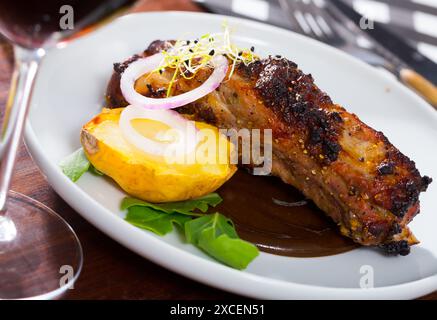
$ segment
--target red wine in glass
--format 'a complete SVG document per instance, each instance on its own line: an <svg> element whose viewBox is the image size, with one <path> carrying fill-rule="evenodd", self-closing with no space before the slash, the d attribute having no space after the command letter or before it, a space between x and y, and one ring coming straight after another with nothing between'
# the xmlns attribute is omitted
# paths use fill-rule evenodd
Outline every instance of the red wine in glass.
<svg viewBox="0 0 437 320"><path fill-rule="evenodd" d="M85 27L102 19L123 7L132 3L132 0L31 0L5 0L0 2L0 32L14 44L27 48L38 48L44 46L45 42L56 33L61 33L65 36L77 32Z"/></svg>
<svg viewBox="0 0 437 320"><path fill-rule="evenodd" d="M11 92L11 104L6 106L8 115L3 121L3 132L0 142L0 299L35 298L55 298L73 286L82 268L83 256L79 240L73 230L65 220L48 207L24 195L9 190L14 165L39 65L47 50L68 37L80 35L79 31L86 29L122 8L131 4L131 0L0 0L0 33L14 45L16 64ZM47 119L48 123L54 119Z"/></svg>

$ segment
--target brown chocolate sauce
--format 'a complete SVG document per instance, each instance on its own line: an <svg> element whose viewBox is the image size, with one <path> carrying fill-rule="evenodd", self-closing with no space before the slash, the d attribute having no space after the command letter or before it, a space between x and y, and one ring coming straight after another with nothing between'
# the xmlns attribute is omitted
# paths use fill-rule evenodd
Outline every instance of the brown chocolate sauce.
<svg viewBox="0 0 437 320"><path fill-rule="evenodd" d="M304 196L296 189L284 183L277 177L254 176L240 169L227 183L218 190L224 201L217 208L219 212L232 219L241 238L257 245L260 250L274 254L297 257L315 257L332 255L352 250L358 246L349 239L341 235L336 224L309 200L306 205L290 206L285 206L280 202L293 203L304 200Z"/></svg>

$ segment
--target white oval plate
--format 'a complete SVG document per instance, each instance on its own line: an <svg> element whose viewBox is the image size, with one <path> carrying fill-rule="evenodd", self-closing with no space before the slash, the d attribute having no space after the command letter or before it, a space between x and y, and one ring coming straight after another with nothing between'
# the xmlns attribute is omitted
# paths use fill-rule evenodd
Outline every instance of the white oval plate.
<svg viewBox="0 0 437 320"><path fill-rule="evenodd" d="M421 196L422 212L410 226L422 242L406 257L385 257L377 249L361 248L347 253L321 258L290 258L263 253L244 271L237 271L214 261L192 246L184 243L182 238L176 233L160 237L132 226L123 220L119 207L120 201L125 195L118 187L107 179L86 173L76 185L63 175L57 165L59 161L79 147L80 127L98 113L103 104L105 88L112 71L112 64L143 50L154 39L174 39L180 37L196 37L208 32L218 32L225 18L235 30L235 41L245 47L255 46L260 55L281 54L298 63L305 72L313 74L318 85L330 94L333 100L345 106L349 111L357 113L363 121L384 132L397 147L415 160L422 173L437 178L437 114L432 108L390 76L323 44L285 30L240 19L208 14L173 12L157 12L131 15L122 18L96 32L74 42L64 48L51 51L44 61L36 84L30 116L26 129L26 141L32 155L54 189L76 210L91 223L124 246L164 267L198 281L232 292L256 298L288 299L303 298L309 299L414 298L437 290L437 216L434 211L437 207L436 184L432 184L427 192ZM360 289L373 281L365 282L374 275L374 288Z"/></svg>

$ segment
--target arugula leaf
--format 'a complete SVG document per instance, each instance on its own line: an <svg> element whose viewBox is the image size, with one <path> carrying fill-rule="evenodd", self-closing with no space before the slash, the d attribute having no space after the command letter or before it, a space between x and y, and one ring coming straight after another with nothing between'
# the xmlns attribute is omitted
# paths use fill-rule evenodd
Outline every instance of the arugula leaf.
<svg viewBox="0 0 437 320"><path fill-rule="evenodd" d="M189 216L177 213L171 213L169 214L158 211L148 207L140 206L131 206L128 210L125 220L134 225L140 228L149 230L161 236L165 235L173 230L173 223L175 223L181 227L184 227L184 224L192 218Z"/></svg>
<svg viewBox="0 0 437 320"><path fill-rule="evenodd" d="M212 226L215 226L219 236L221 234L226 234L232 238L239 238L231 221L231 220L218 213L214 213L216 214L204 215L196 219L193 219L190 223L185 226L185 229L187 241L193 244L197 244L199 241L200 235L203 230Z"/></svg>
<svg viewBox="0 0 437 320"><path fill-rule="evenodd" d="M85 154L82 148L80 148L73 153L62 160L59 164L64 174L74 182L75 182L90 168L90 163Z"/></svg>
<svg viewBox="0 0 437 320"><path fill-rule="evenodd" d="M187 242L192 243L217 260L236 269L245 269L252 260L259 255L259 251L254 245L239 238L232 221L219 213L205 215L192 219L192 216L200 216L193 210L207 211L209 206L215 206L221 202L222 198L216 193L212 193L203 197L191 200L169 203L156 204L129 197L123 199L121 206L122 210L128 210L125 220L139 228L146 229L162 236L173 230L173 223L184 229Z"/></svg>
<svg viewBox="0 0 437 320"><path fill-rule="evenodd" d="M187 241L197 246L202 249L211 256L225 264L240 270L245 269L252 260L259 255L259 251L254 245L239 238L231 221L219 213L215 213L197 218L185 223L185 232Z"/></svg>
<svg viewBox="0 0 437 320"><path fill-rule="evenodd" d="M185 215L196 216L201 215L193 211L197 209L204 213L207 211L209 206L216 207L223 199L216 193L211 193L200 198L184 201L164 203L159 204L151 203L137 199L128 197L124 198L121 204L121 210L125 210L131 207L136 206L140 206L147 207L166 213L173 213L177 212Z"/></svg>

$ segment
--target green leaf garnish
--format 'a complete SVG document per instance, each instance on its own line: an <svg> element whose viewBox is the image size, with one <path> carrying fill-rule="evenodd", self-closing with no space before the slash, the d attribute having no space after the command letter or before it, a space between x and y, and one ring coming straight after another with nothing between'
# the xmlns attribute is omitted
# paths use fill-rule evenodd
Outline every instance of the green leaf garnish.
<svg viewBox="0 0 437 320"><path fill-rule="evenodd" d="M245 269L252 260L259 255L259 251L254 245L239 238L232 221L219 213L205 215L192 219L193 216L201 215L195 211L207 212L209 206L216 207L223 199L216 193L212 193L199 198L185 201L169 203L155 204L133 198L126 198L122 201L121 208L128 211L125 220L130 223L140 228L148 230L162 236L167 234L173 230L173 225L176 224L184 229L187 242L188 242L198 247L215 259L227 265L240 270Z"/></svg>
<svg viewBox="0 0 437 320"><path fill-rule="evenodd" d="M99 176L104 176L104 173L100 171L91 164L90 163L89 171L93 174Z"/></svg>
<svg viewBox="0 0 437 320"><path fill-rule="evenodd" d="M121 204L121 210L126 210L133 206L140 206L147 207L166 213L180 213L186 215L194 216L198 216L200 214L195 212L195 210L199 210L203 213L207 211L209 206L216 207L223 199L216 193L211 193L209 194L195 199L184 201L164 203L159 204L151 203L137 199L129 197L124 198Z"/></svg>
<svg viewBox="0 0 437 320"><path fill-rule="evenodd" d="M215 213L197 218L185 223L185 232L187 241L197 246L219 261L232 267L241 270L246 268L251 261L259 255L259 251L254 245L239 238L230 219L227 218L219 213Z"/></svg>
<svg viewBox="0 0 437 320"><path fill-rule="evenodd" d="M153 232L161 236L165 235L173 230L173 223L175 223L181 227L184 227L185 222L192 220L190 216L177 213L171 213L169 214L160 212L148 207L142 206L133 206L129 208L128 213L125 220L134 225L140 228L148 230Z"/></svg>
<svg viewBox="0 0 437 320"><path fill-rule="evenodd" d="M90 167L90 163L85 154L82 147L62 160L59 164L64 174L74 182L76 182Z"/></svg>

